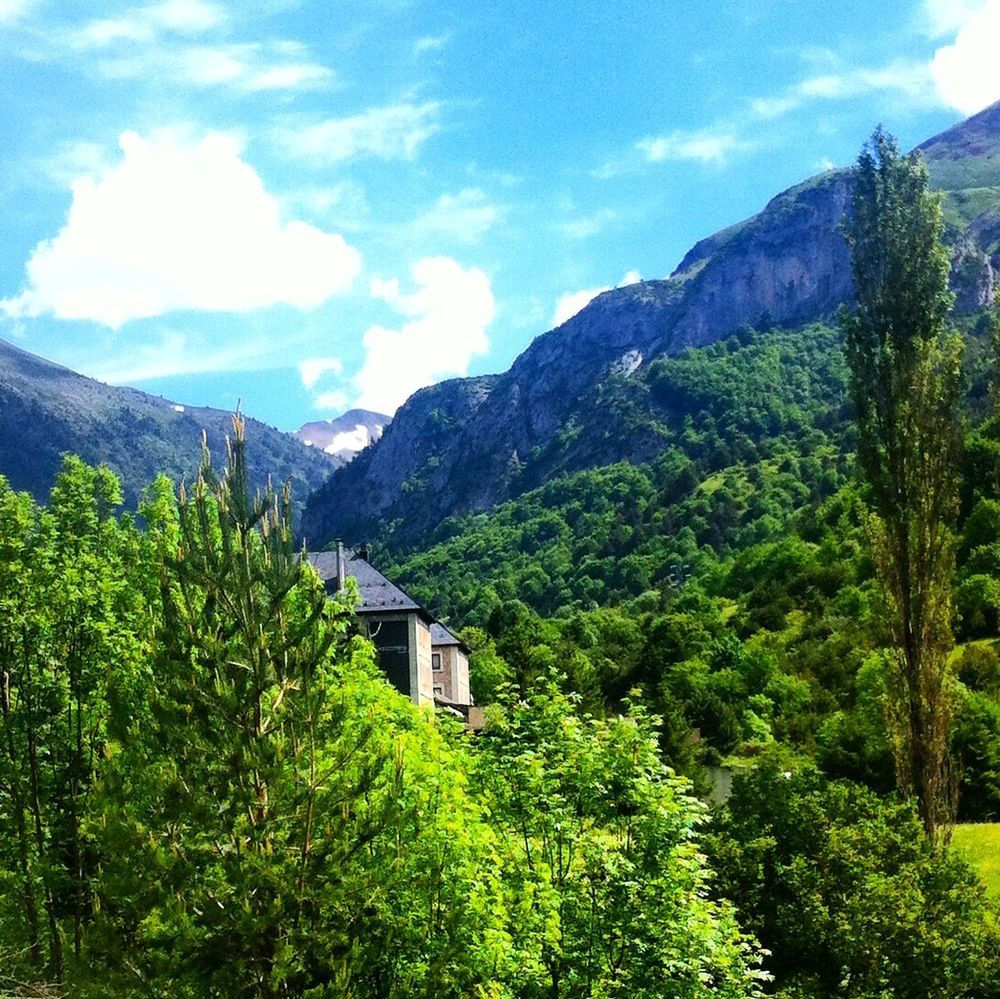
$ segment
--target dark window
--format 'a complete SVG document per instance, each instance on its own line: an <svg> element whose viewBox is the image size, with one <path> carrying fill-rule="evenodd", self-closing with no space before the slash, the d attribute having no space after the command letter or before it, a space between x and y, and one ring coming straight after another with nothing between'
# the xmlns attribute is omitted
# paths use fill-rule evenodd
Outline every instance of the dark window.
<svg viewBox="0 0 1000 999"><path fill-rule="evenodd" d="M404 694L410 695L409 629L407 620L370 620L368 626L369 636L376 648L379 665L391 683Z"/></svg>
<svg viewBox="0 0 1000 999"><path fill-rule="evenodd" d="M432 669L435 671L440 671L442 668L442 658L440 653L432 653Z"/></svg>

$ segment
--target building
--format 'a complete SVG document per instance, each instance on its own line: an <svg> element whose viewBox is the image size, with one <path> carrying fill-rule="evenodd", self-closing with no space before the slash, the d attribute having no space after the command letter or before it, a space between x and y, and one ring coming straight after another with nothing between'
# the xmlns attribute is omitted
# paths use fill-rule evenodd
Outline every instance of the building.
<svg viewBox="0 0 1000 999"><path fill-rule="evenodd" d="M469 686L469 659L470 651L466 645L442 624L434 622L431 626L432 660L432 677L434 694L437 699L456 705L467 706L471 704L471 696Z"/></svg>
<svg viewBox="0 0 1000 999"><path fill-rule="evenodd" d="M331 596L343 587L348 577L355 579L360 595L360 604L356 611L367 635L375 646L380 667L394 686L418 705L433 704L455 710L467 718L471 700L469 681L469 649L423 607L371 565L365 549L351 550L339 546L335 551L308 553L306 557L324 582L327 591Z"/></svg>

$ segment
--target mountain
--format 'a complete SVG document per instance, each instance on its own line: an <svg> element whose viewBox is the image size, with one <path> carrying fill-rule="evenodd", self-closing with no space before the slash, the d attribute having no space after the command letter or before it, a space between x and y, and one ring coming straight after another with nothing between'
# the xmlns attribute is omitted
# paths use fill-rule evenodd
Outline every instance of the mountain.
<svg viewBox="0 0 1000 999"><path fill-rule="evenodd" d="M630 391L628 381L656 358L713 343L744 326L791 328L815 321L831 320L852 292L848 250L838 227L851 201L850 171L826 171L774 197L760 213L696 243L667 279L647 281L603 293L562 326L538 336L504 375L447 382L416 392L399 411L380 442L336 474L309 499L302 529L315 545L337 534L351 540L379 535L388 525L403 539L420 537L451 515L488 508L562 470L598 466L619 460L649 461L663 444L639 385ZM930 172L932 186L943 192L957 311L971 313L992 301L1000 268L1000 102L919 146ZM631 410L630 434L609 432L611 397Z"/></svg>
<svg viewBox="0 0 1000 999"><path fill-rule="evenodd" d="M134 507L144 487L163 471L176 481L195 477L200 463L203 430L217 466L224 462L226 436L231 434L232 414L210 408L188 407L132 389L105 385L0 340L0 471L16 489L29 491L41 500L47 497L64 452L76 453L92 464L106 463L122 478L126 503ZM322 483L329 473L331 459L270 426L247 419L248 454L252 484L259 487L271 476L276 485L290 479L296 504L300 509L308 493Z"/></svg>
<svg viewBox="0 0 1000 999"><path fill-rule="evenodd" d="M380 439L391 418L387 415L364 409L352 409L337 418L307 423L292 434L307 446L316 448L344 462L349 462L363 449Z"/></svg>

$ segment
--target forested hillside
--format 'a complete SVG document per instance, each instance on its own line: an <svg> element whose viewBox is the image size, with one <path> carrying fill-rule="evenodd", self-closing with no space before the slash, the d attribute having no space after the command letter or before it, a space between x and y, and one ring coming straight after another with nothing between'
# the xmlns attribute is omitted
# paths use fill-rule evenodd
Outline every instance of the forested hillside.
<svg viewBox="0 0 1000 999"><path fill-rule="evenodd" d="M105 385L0 340L0 471L16 489L30 491L39 501L46 496L64 453L77 454L93 464L106 463L122 480L126 503L134 509L142 491L159 473L193 481L200 464L203 433L212 452L220 460L225 454L225 440L231 424L231 413L204 407L188 407L129 388ZM257 446L250 457L253 486L262 488L271 476L279 483L290 479L295 485L297 507L302 505L308 492L319 485L342 460L305 447L291 436L256 421L250 421Z"/></svg>
<svg viewBox="0 0 1000 999"><path fill-rule="evenodd" d="M559 473L565 467L598 467L620 460L645 463L664 450L656 413L644 413L644 395L637 391L627 401L634 414L620 426L620 409L604 409L623 393L630 377L649 387L649 367L688 348L707 346L746 327L796 329L813 322L832 323L852 293L849 252L839 226L850 209L852 185L849 170L825 172L775 196L758 214L697 242L665 280L649 280L604 292L566 323L537 337L505 373L493 377L450 381L418 392L401 407L381 442L311 495L302 528L314 546L340 535L350 541L370 539L390 528L410 542L423 542L446 517L487 509ZM1000 111L999 102L919 146L932 186L943 194L951 281L957 315L975 316L992 302L1000 268ZM576 435L576 448L566 448L566 436Z"/></svg>
<svg viewBox="0 0 1000 999"><path fill-rule="evenodd" d="M752 758L769 746L782 743L818 761L830 776L850 776L886 792L893 786L892 763L879 712L878 625L881 610L865 531L866 505L854 471L854 430L845 393L846 375L839 332L814 325L797 331L747 331L711 346L661 360L606 401L628 434L657 433L663 454L647 464L622 463L566 473L488 512L445 521L428 548L384 550L390 575L465 632L477 651L472 676L486 699L497 684L559 669L593 712L613 709L636 687L668 721L663 737L668 759L697 776L700 764ZM963 773L960 814L969 819L1000 815L1000 703L1000 660L993 641L1000 632L1000 501L1000 426L987 405L986 338L972 335L967 366L969 397L956 608L960 648L955 652L963 705L957 731ZM643 396L642 423L630 427L626 414L634 396ZM573 437L558 441L559 459L572 467Z"/></svg>

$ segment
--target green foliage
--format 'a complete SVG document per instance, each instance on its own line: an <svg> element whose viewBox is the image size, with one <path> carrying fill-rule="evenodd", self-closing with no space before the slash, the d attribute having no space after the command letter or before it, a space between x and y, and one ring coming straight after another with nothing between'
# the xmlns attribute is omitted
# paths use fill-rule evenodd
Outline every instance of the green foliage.
<svg viewBox="0 0 1000 999"><path fill-rule="evenodd" d="M776 757L766 759L751 772L734 780L732 797L714 823L707 853L719 873L717 891L735 901L748 929L772 952L768 962L781 995L793 997L855 996L860 999L988 997L1000 994L1000 936L978 880L950 849L934 849L921 833L921 823L910 806L884 801L865 788L844 781L828 782L808 763Z"/></svg>
<svg viewBox="0 0 1000 999"><path fill-rule="evenodd" d="M12 970L25 980L43 973L57 982L62 980L70 962L80 958L85 923L90 913L97 860L84 829L84 817L90 805L95 769L120 714L131 710L144 677L147 630L141 598L129 584L133 566L141 559L144 546L129 521L118 521L111 515L121 499L117 480L105 469L92 469L68 456L52 490L48 510L40 510L27 495L14 493L0 477L0 787L0 855L4 871L0 922L4 929L3 945L17 955Z"/></svg>
<svg viewBox="0 0 1000 999"><path fill-rule="evenodd" d="M377 675L370 644L355 633L349 593L329 602L318 578L291 546L287 496L250 496L239 421L227 468L218 478L207 459L197 483L178 497L163 478L151 486L142 509L145 531L112 514L119 497L114 477L69 458L46 511L0 482L0 663L4 678L0 767L0 952L12 956L2 978L43 994L51 981L73 996L366 997L662 994L663 981L678 995L756 996L761 977L753 944L737 930L731 906L706 900L708 876L693 834L703 812L660 759L652 720L638 707L612 722L588 720L544 680L530 706L511 701L474 748L448 720L419 711ZM481 662L493 662L493 688L501 689L510 671L502 655L534 656L530 669L542 677L559 651L571 650L582 676L595 662L516 602L497 613L498 634L468 633ZM642 636L616 615L575 622L580 642L589 634L615 656L632 651ZM507 623L524 629L532 643L518 649Z"/></svg>
<svg viewBox="0 0 1000 999"><path fill-rule="evenodd" d="M757 958L749 940L737 931L731 908L705 898L710 875L697 848L696 830L703 817L703 808L689 796L689 786L662 764L650 716L636 705L626 715L603 721L579 715L553 682L543 679L522 699L512 690L495 706L477 750L477 782L500 837L505 885L511 896L511 933L520 952L518 996L743 996L758 995Z"/></svg>
<svg viewBox="0 0 1000 999"><path fill-rule="evenodd" d="M500 960L487 936L497 930L497 886L487 867L492 838L462 786L462 754L449 751L431 724L376 676L370 644L349 635L352 616L348 602L329 603L319 579L291 547L287 498L249 496L239 422L228 468L218 480L207 462L189 499L183 492L176 509L162 509L151 530L162 542L162 622L156 633L154 676L145 706L119 741L110 745L92 828L104 858L98 889L99 913L90 932L90 970L96 995L111 982L120 995L331 996L460 995Z"/></svg>
<svg viewBox="0 0 1000 999"><path fill-rule="evenodd" d="M943 222L940 199L929 192L927 171L916 155L901 157L894 139L878 129L860 154L853 178L852 216L843 225L851 256L857 311L841 313L858 436L858 461L870 490L874 515L871 526L879 578L888 609L887 629L895 651L886 661L894 676L889 688L894 753L901 787L914 794L929 837L950 820L951 794L948 750L951 708L947 666L952 645L952 578L955 562L954 530L958 509L962 337L945 333L953 296L949 289L949 255L942 242Z"/></svg>

